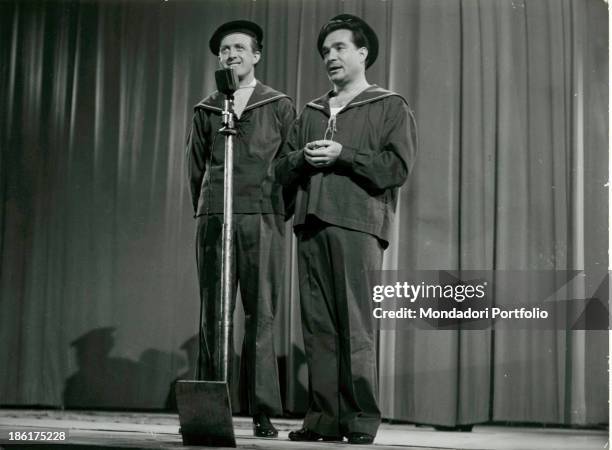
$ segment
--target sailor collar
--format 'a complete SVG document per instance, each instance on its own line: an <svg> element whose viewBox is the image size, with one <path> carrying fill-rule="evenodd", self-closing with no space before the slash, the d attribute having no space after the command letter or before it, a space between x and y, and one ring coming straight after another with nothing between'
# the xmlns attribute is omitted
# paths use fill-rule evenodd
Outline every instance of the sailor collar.
<svg viewBox="0 0 612 450"><path fill-rule="evenodd" d="M392 96L398 96L405 102L407 101L400 95L394 92L386 90L376 85L371 85L356 96L338 112L341 113L352 107L380 100L381 99ZM329 100L333 91L331 90L322 96L306 104L306 106L322 111L329 115L330 113Z"/></svg>
<svg viewBox="0 0 612 450"><path fill-rule="evenodd" d="M288 96L269 87L257 81L252 93L248 101L243 113L252 109ZM200 108L217 112L222 112L225 96L216 90L215 92L195 106L196 111L199 107Z"/></svg>

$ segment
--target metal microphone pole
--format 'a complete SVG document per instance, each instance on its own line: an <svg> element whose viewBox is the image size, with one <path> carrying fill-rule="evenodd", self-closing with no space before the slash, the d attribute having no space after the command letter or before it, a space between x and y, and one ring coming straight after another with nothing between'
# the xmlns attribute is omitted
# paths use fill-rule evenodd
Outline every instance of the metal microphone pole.
<svg viewBox="0 0 612 450"><path fill-rule="evenodd" d="M228 385L230 335L232 319L230 315L231 310L233 285L232 273L233 259L233 139L236 134L233 112L233 95L238 85L238 78L231 69L222 69L215 72L218 91L225 95L222 117L223 127L217 131L225 137L224 196L224 215L222 240L221 287L221 314L217 321L217 340L214 344L217 350L215 358L215 380L202 381L178 380L175 385L177 404L181 426L180 430L184 445L192 445L216 447L236 447ZM205 305L201 304L200 333L202 333L202 309ZM200 338L200 359L202 352L202 338Z"/></svg>
<svg viewBox="0 0 612 450"><path fill-rule="evenodd" d="M221 285L221 319L219 323L220 348L218 352L217 369L217 380L228 383L229 351L230 335L232 319L230 315L233 285L232 267L233 263L233 139L236 134L233 117L233 95L228 93L225 97L222 118L224 126L219 131L225 138L224 196L223 228L222 243L222 257L221 270L222 274Z"/></svg>

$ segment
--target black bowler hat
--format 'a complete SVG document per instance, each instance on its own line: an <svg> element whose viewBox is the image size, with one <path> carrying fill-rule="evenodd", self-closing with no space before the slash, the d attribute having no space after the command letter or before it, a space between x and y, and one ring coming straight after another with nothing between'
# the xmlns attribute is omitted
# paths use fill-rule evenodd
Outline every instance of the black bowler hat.
<svg viewBox="0 0 612 450"><path fill-rule="evenodd" d="M366 39L365 47L368 49L368 55L366 61L366 68L369 68L375 61L377 57L379 48L379 44L377 36L373 29L361 18L350 14L341 14L330 19L328 23L324 25L321 29L318 37L317 46L319 53L323 58L323 43L327 35L334 31L341 29L347 29L353 31L358 30L362 32Z"/></svg>
<svg viewBox="0 0 612 450"><path fill-rule="evenodd" d="M250 36L256 39L259 45L259 49L263 48L262 42L263 40L263 31L258 25L253 22L242 20L238 20L225 23L216 30L209 41L209 47L212 53L218 56L221 42L223 38L229 34L236 33L242 33Z"/></svg>

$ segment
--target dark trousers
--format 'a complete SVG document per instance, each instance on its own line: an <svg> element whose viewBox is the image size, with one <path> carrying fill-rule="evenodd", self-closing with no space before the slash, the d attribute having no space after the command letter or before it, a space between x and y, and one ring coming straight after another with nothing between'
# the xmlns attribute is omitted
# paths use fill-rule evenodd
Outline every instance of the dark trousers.
<svg viewBox="0 0 612 450"><path fill-rule="evenodd" d="M282 414L282 410L277 363L274 347L273 325L278 298L281 294L284 270L284 222L282 216L270 214L234 214L234 259L231 315L235 306L236 286L238 282L245 314L245 332L242 354L242 362L246 370L250 414L262 412L272 415ZM222 251L222 236L223 214L214 214L197 217L197 259L202 307L203 311L201 323L204 349L200 368L203 379L214 380L216 356L219 349L217 322L220 318L221 299L220 294Z"/></svg>
<svg viewBox="0 0 612 450"><path fill-rule="evenodd" d="M329 225L320 224L304 226L297 229L298 245L300 296L305 350L309 373L309 407L304 422L305 427L322 435L335 436L352 432L363 432L375 436L381 419L380 411L377 404L377 382L375 326L371 301L372 283L369 271L380 270L382 263L382 247L373 235Z"/></svg>

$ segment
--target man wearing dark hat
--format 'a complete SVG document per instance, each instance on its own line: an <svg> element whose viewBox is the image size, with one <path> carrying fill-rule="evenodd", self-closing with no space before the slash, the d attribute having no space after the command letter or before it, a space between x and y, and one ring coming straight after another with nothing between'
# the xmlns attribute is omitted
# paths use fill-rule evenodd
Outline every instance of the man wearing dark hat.
<svg viewBox="0 0 612 450"><path fill-rule="evenodd" d="M355 16L344 14L332 18L319 32L318 47L333 88L330 92L308 103L293 127L282 155L275 164L275 175L282 184L297 189L294 224L298 242L298 261L303 333L310 380L309 406L302 429L290 433L289 438L295 441L342 440L345 436L352 445L373 443L381 418L377 402L377 380L374 320L371 307L372 282L369 271L381 270L383 251L389 244L398 190L406 181L414 161L416 150L416 127L413 115L405 100L399 95L368 83L364 72L376 59L378 52L377 36L367 23Z"/></svg>
<svg viewBox="0 0 612 450"><path fill-rule="evenodd" d="M209 42L210 49L224 68L230 68L237 74L240 86L233 96L237 133L234 143L234 281L239 282L245 314L245 333L242 362L246 370L249 407L253 417L255 435L261 437L277 437L278 433L269 420L269 416L282 413L277 363L274 348L273 324L278 297L281 293L284 266L283 235L285 215L281 187L275 183L269 164L277 154L295 117L295 109L288 96L260 83L255 77L255 67L261 57L263 33L260 27L252 22L241 20L225 23L216 30ZM187 148L188 168L193 205L197 220L197 259L202 307L201 327L203 336L201 369L204 378L213 380L215 356L218 350L217 322L220 312L221 248L223 219L224 137L217 132L222 126L223 94L215 92L196 105ZM232 297L235 301L235 284Z"/></svg>

